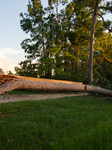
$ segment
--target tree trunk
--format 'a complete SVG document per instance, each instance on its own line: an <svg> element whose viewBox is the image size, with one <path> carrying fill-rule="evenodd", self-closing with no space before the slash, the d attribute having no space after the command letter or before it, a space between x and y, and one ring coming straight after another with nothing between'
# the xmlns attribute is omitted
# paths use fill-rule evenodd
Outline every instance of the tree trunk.
<svg viewBox="0 0 112 150"><path fill-rule="evenodd" d="M92 24L91 31L90 44L90 48L89 61L89 85L92 85L93 79L93 56L94 44L94 40L95 26L96 19L98 8L98 0L95 5L94 10Z"/></svg>
<svg viewBox="0 0 112 150"><path fill-rule="evenodd" d="M56 9L57 23L58 23L58 0L57 0Z"/></svg>
<svg viewBox="0 0 112 150"><path fill-rule="evenodd" d="M87 85L85 85L79 82L66 81L60 80L45 79L39 78L35 78L27 77L17 76L5 75L1 74L0 77L0 93L1 95L3 91L11 91L15 89L32 90L50 91L76 91L85 92L100 93L100 94L112 96L112 91L110 90L105 89L98 87Z"/></svg>

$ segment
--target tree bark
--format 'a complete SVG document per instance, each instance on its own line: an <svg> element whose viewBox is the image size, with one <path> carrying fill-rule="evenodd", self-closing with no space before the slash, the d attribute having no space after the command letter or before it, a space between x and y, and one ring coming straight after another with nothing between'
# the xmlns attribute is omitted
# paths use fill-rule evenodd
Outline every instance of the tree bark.
<svg viewBox="0 0 112 150"><path fill-rule="evenodd" d="M26 77L19 76L3 75L4 74L0 75L0 93L1 95L3 91L11 91L16 89L27 90L33 90L50 91L73 91L86 92L99 93L105 95L112 96L112 91L110 90L104 89L102 88L89 85L86 85L79 82L66 81L60 80L44 79L40 78L36 78Z"/></svg>
<svg viewBox="0 0 112 150"><path fill-rule="evenodd" d="M94 43L94 39L95 25L96 19L98 8L98 0L95 5L94 10L92 24L91 31L90 44L90 48L89 61L89 85L92 85L93 79L93 57Z"/></svg>

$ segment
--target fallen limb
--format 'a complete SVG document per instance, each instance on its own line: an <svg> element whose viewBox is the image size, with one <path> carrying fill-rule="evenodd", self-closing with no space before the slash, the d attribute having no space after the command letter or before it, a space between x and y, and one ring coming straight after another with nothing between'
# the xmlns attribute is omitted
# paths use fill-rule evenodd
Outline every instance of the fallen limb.
<svg viewBox="0 0 112 150"><path fill-rule="evenodd" d="M112 96L112 91L103 88L87 85L83 84L79 82L66 81L60 80L45 79L39 78L34 78L28 77L18 76L2 75L4 74L0 75L0 94L4 91L11 91L15 89L33 90L50 91L73 91L86 92L99 93L105 95Z"/></svg>

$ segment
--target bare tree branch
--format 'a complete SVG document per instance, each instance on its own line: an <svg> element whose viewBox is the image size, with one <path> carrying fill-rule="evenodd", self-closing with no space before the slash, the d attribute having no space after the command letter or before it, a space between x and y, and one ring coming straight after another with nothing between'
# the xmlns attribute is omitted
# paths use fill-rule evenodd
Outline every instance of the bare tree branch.
<svg viewBox="0 0 112 150"><path fill-rule="evenodd" d="M105 9L107 11L111 11L112 13L112 7L108 7L100 6L102 7L98 7L98 9Z"/></svg>
<svg viewBox="0 0 112 150"><path fill-rule="evenodd" d="M105 21L102 15L98 14L96 14L102 18L104 24ZM107 27L105 28L109 30L109 32L112 32L112 29L110 29Z"/></svg>

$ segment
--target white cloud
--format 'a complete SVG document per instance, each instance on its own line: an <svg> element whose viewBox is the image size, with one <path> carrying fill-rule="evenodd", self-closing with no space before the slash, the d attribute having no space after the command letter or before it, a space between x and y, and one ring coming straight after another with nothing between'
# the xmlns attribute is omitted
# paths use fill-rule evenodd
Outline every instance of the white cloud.
<svg viewBox="0 0 112 150"><path fill-rule="evenodd" d="M5 73L10 70L11 72L15 73L14 68L16 66L18 66L18 63L13 61L12 59L0 57L0 67Z"/></svg>
<svg viewBox="0 0 112 150"><path fill-rule="evenodd" d="M19 51L15 50L11 48L5 48L1 47L0 50L0 56L3 56L9 54L13 55L14 54L18 54L23 53L23 50Z"/></svg>
<svg viewBox="0 0 112 150"><path fill-rule="evenodd" d="M11 72L15 73L14 68L15 66L19 66L18 63L13 60L9 58L9 54L12 55L17 55L21 53L23 53L23 51L17 51L11 48L0 48L0 68L2 68L2 69L5 73L10 70Z"/></svg>

